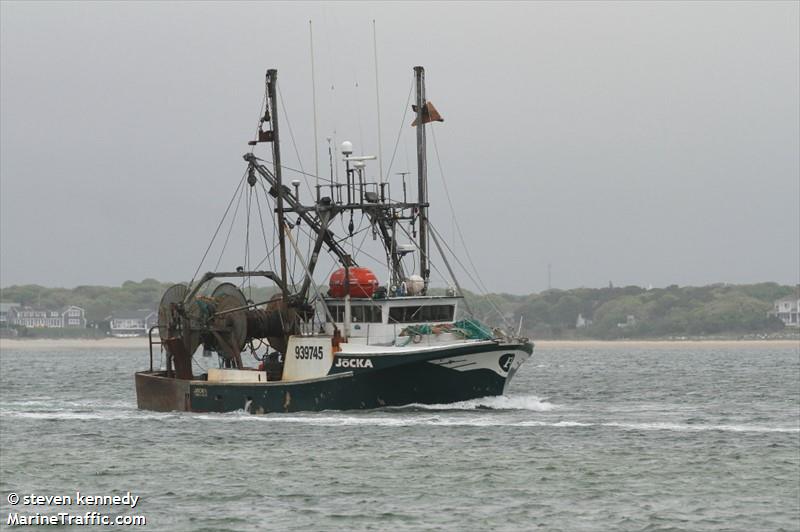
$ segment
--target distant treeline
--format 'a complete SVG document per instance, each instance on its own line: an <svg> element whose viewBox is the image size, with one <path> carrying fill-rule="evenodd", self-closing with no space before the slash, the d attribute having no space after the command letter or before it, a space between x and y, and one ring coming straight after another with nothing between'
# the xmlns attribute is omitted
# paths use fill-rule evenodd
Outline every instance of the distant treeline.
<svg viewBox="0 0 800 532"><path fill-rule="evenodd" d="M36 285L17 285L0 289L0 298L4 302L12 302L27 306L45 309L58 309L72 304L84 308L88 322L95 322L104 320L114 312L122 312L140 310L157 310L163 292L175 283L163 283L153 279L146 279L140 282L127 281L118 287L83 285L71 289L61 288L49 288ZM272 288L255 287L251 290L245 287L244 293L256 302L265 301L275 292ZM213 289L216 285L212 282L208 286Z"/></svg>
<svg viewBox="0 0 800 532"><path fill-rule="evenodd" d="M716 284L699 287L681 287L674 285L664 288L647 289L635 286L559 290L555 289L527 296L496 294L480 297L468 293L468 299L475 313L485 321L497 322L498 311L503 314L507 324L517 328L522 317L522 331L536 338L597 338L602 339L707 336L720 335L766 334L784 330L784 324L778 318L767 316L776 299L788 296L797 297L800 287L767 283L744 285Z"/></svg>
<svg viewBox="0 0 800 532"><path fill-rule="evenodd" d="M681 287L674 285L664 288L647 289L635 286L598 288L554 289L531 295L490 294L486 297L467 292L466 298L476 317L491 325L504 325L516 330L522 317L522 332L536 338L582 337L603 339L696 336L730 334L770 333L785 328L781 321L768 315L776 299L798 294L798 287L771 283L745 285L716 284L700 287ZM28 306L52 309L73 305L83 307L90 322L102 321L114 312L157 308L161 293L173 283L163 283L153 279L146 279L140 282L127 281L118 287L81 286L71 289L25 285L2 288L0 296L3 302L13 302ZM273 288L255 287L244 292L252 300L258 302L268 299L274 292Z"/></svg>

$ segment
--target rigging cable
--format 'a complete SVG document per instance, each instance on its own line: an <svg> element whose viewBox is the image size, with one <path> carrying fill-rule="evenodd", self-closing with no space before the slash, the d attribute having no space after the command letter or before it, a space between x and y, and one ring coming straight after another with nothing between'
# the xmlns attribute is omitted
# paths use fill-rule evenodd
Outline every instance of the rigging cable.
<svg viewBox="0 0 800 532"><path fill-rule="evenodd" d="M254 267L254 270L258 270L274 253L275 249L277 248L278 244L275 244L265 257L260 260ZM274 269L273 267L273 271L274 273Z"/></svg>
<svg viewBox="0 0 800 532"><path fill-rule="evenodd" d="M438 149L435 132L435 128L432 124L431 130L434 148L438 167L445 193L451 212L453 221L466 255L468 261L472 267L476 277L480 284L476 284L478 288L484 292L484 296L487 298L503 320L507 327L510 326L506 321L504 315L500 312L495 303L492 299L486 286L483 282L466 245L455 211L447 185Z"/></svg>
<svg viewBox="0 0 800 532"><path fill-rule="evenodd" d="M328 183L335 183L335 180L321 176L299 170L288 166L284 164L282 164L279 166L283 169L298 173L305 176L310 177L324 181ZM255 157L256 161L270 165L274 167L274 162L266 159Z"/></svg>
<svg viewBox="0 0 800 532"><path fill-rule="evenodd" d="M266 186L262 180L258 180L265 194L265 197L269 211L270 212L274 212L272 201L271 203L269 191L266 188ZM280 243L277 236L276 225L273 218L272 228L273 230L273 242ZM277 271L277 262L274 262L274 256L270 258L270 263L273 271ZM273 246L273 251L275 248Z"/></svg>
<svg viewBox="0 0 800 532"><path fill-rule="evenodd" d="M419 249L419 247L408 232L402 225L398 224L398 226L409 238L414 244L417 249ZM441 276L442 280L446 280L446 278L441 271L437 268L435 264L431 262L431 266L435 271L437 273ZM412 275L414 271L415 271L412 267ZM467 275L469 275L469 272L467 272Z"/></svg>
<svg viewBox="0 0 800 532"><path fill-rule="evenodd" d="M450 253L472 282L477 286L480 292L480 286L476 280L472 276L469 271L450 247L442 236L434 226L430 225L430 229L436 234L440 241ZM504 315L494 301L489 293L483 293L482 291L481 295L485 296L489 304L502 320L507 327L511 326L507 321Z"/></svg>
<svg viewBox="0 0 800 532"><path fill-rule="evenodd" d="M249 243L250 225L250 216L253 188L250 187L247 198L245 202L246 208L246 221L245 244L245 248L244 267L245 271L249 271L249 255L250 247ZM251 300L252 298L252 276L242 278L241 288L244 293L244 283L249 281L249 288L248 295Z"/></svg>
<svg viewBox="0 0 800 532"><path fill-rule="evenodd" d="M263 182L263 180L258 180L259 183L264 191L267 202L267 207L272 211L272 203L270 200L270 195ZM297 257L295 255L294 260L292 267L292 271L287 272L291 281L291 287L294 286L294 271ZM277 225L273 222L273 241L277 241L276 231ZM270 263L274 272L276 265L271 261L274 254L268 255L270 259ZM284 281L287 285L287 289L290 285L285 278ZM262 264L264 262L263 260L258 264ZM273 253L276 246L273 246ZM262 221L262 231L263 229L263 219ZM266 237L264 234L265 241L266 243Z"/></svg>
<svg viewBox="0 0 800 532"><path fill-rule="evenodd" d="M303 174L305 175L304 169L295 138L289 117L286 107L285 102L280 89L280 85L279 81L276 85L278 96L283 114L286 121L292 143L297 160ZM311 197L315 197L307 179L304 179L306 186Z"/></svg>
<svg viewBox="0 0 800 532"><path fill-rule="evenodd" d="M264 227L264 222L263 218L259 199L258 194L255 195L260 224L262 236L263 236L265 247L265 251L268 257L270 255L274 252L275 247L270 250L267 240L266 233ZM264 262L263 259L259 264L259 265ZM266 261L266 255L264 259Z"/></svg>
<svg viewBox="0 0 800 532"><path fill-rule="evenodd" d="M272 248L265 257L261 262L260 260L259 266L269 259L269 264L273 272L277 271L276 270L276 265L274 261L274 253L279 244L273 232L273 240L274 244ZM265 194L265 207L269 212L272 210L271 203L269 200L269 195L263 182L259 180L260 185ZM263 219L262 220L262 233L264 233L264 228ZM264 239L266 244L267 240L266 235L264 234ZM274 223L273 226L274 229Z"/></svg>
<svg viewBox="0 0 800 532"><path fill-rule="evenodd" d="M406 120L407 113L410 106L411 96L413 91L414 85L413 79L410 86L406 104L395 144L388 168L386 172L386 176L391 175L391 170L395 157L400 140L402 136L403 130Z"/></svg>
<svg viewBox="0 0 800 532"><path fill-rule="evenodd" d="M247 172L245 171L222 217L203 256L189 284L190 288L193 283L203 264L214 242L235 198L238 193L240 188L244 182Z"/></svg>
<svg viewBox="0 0 800 532"><path fill-rule="evenodd" d="M262 122L262 117L264 117L267 103L267 94L266 81L265 84L265 89L260 108L258 119L258 125L257 123L254 139L258 139L261 128ZM250 148L250 153L252 154L257 144L253 144Z"/></svg>
<svg viewBox="0 0 800 532"><path fill-rule="evenodd" d="M231 233L235 223L242 200L242 197L244 193L244 188L243 186L239 194L239 198L235 209L232 218L223 246L221 250L217 261L214 268L215 271L218 271L221 261L228 244Z"/></svg>
<svg viewBox="0 0 800 532"><path fill-rule="evenodd" d="M276 87L283 114L286 121L297 160L303 174L305 175L304 168L300 156L298 146L293 131L283 96L280 90L280 83L276 82ZM316 197L311 187L307 178L304 178L304 182L312 200ZM292 266L292 270L294 271L296 267L296 257ZM298 189L296 199L299 204L300 201ZM309 255L311 251L311 242L309 242L308 253ZM316 142L314 147L316 150Z"/></svg>

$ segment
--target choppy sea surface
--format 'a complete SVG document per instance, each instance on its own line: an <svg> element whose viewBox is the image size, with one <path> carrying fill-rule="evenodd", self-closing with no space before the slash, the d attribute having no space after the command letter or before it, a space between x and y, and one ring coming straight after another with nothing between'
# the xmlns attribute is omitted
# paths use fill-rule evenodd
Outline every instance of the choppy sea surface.
<svg viewBox="0 0 800 532"><path fill-rule="evenodd" d="M551 530L555 531L800 530L800 346L790 343L708 345L542 345L518 374L508 395L455 404L358 411L253 416L240 412L225 414L154 413L136 410L133 371L147 367L146 349L0 350L0 527L6 529L8 512L54 514L64 507L9 505L8 493L47 495L86 493L101 495L133 493L142 497L136 508L106 512L145 515L148 530Z"/></svg>

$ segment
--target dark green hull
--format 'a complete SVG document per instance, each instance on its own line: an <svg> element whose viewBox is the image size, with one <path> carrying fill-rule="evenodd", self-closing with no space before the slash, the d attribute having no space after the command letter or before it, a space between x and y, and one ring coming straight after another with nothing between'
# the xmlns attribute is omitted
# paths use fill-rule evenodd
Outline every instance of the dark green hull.
<svg viewBox="0 0 800 532"><path fill-rule="evenodd" d="M161 411L224 412L243 410L256 414L275 412L365 409L412 404L443 404L483 397L501 395L511 378L532 349L531 344L501 345L493 344L429 355L425 361L416 356L406 356L408 364L396 360L387 366L365 371L346 371L307 381L242 383L212 383L201 380L181 380L167 377L165 372L141 372L136 374L138 408ZM491 366L497 360L508 360L508 354L517 354L517 363L498 370ZM458 357L471 361L458 365Z"/></svg>

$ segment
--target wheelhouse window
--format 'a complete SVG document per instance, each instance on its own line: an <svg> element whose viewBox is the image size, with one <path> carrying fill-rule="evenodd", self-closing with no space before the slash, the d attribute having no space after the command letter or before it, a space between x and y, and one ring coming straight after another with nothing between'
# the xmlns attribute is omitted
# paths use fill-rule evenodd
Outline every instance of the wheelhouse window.
<svg viewBox="0 0 800 532"><path fill-rule="evenodd" d="M404 306L392 307L389 311L389 323L441 322L452 321L454 313L454 305L425 305L421 306Z"/></svg>
<svg viewBox="0 0 800 532"><path fill-rule="evenodd" d="M368 323L382 323L382 312L380 306L366 305L364 306L352 306L351 309L353 322Z"/></svg>
<svg viewBox="0 0 800 532"><path fill-rule="evenodd" d="M329 305L329 309L333 318L334 322L344 322L344 307L339 305Z"/></svg>
<svg viewBox="0 0 800 532"><path fill-rule="evenodd" d="M351 319L353 323L382 323L382 309L377 305L351 305ZM345 313L345 307L342 305L330 305L329 308L335 322L340 323L344 323Z"/></svg>

